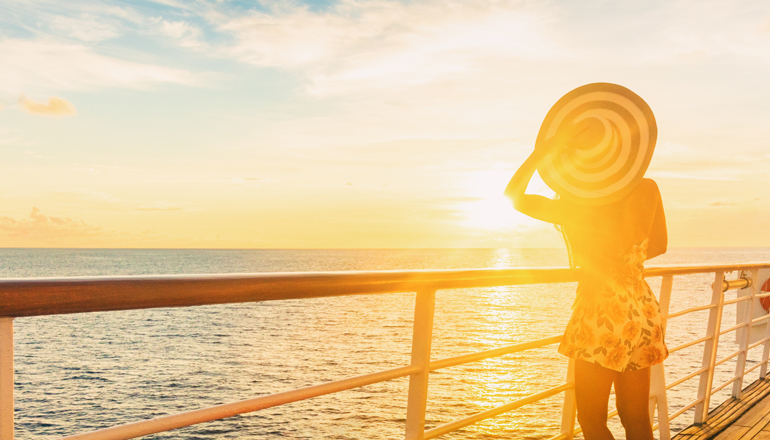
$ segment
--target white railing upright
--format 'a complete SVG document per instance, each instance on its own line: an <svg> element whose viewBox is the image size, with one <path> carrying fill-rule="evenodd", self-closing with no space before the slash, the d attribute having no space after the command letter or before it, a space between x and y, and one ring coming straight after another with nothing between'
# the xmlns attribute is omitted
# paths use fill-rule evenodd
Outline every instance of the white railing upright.
<svg viewBox="0 0 770 440"><path fill-rule="evenodd" d="M13 318L7 317L0 317L0 440L13 440L14 434L14 385L13 332Z"/></svg>
<svg viewBox="0 0 770 440"><path fill-rule="evenodd" d="M413 336L411 360L411 365L420 369L410 376L408 396L405 440L423 440L424 437L431 355L433 324L435 309L435 290L425 290L416 293L413 328Z"/></svg>
<svg viewBox="0 0 770 440"><path fill-rule="evenodd" d="M768 364L770 360L770 322L767 322L765 335L763 347L763 351L759 376L762 380L767 378L767 372ZM758 289L762 289L759 286ZM766 294L765 296L770 294Z"/></svg>
<svg viewBox="0 0 770 440"><path fill-rule="evenodd" d="M708 418L709 406L715 368L724 299L723 287L724 271L716 271L714 283L712 287L712 299L710 305L709 317L707 326L706 341L703 354L702 367L704 370L700 375L697 398L697 403L695 407L695 418L694 422L697 424L704 423Z"/></svg>
<svg viewBox="0 0 770 440"><path fill-rule="evenodd" d="M749 348L751 327L753 318L755 298L757 291L756 281L758 277L759 270L755 268L751 271L749 279L754 281L748 288L748 304L742 307L744 314L745 315L737 319L743 327L737 330L738 332L739 349L740 353L736 360L734 381L731 393L732 398L740 399L743 386L743 380L745 373L745 367Z"/></svg>
<svg viewBox="0 0 770 440"><path fill-rule="evenodd" d="M575 379L575 361L573 358L569 358L568 364L567 383L573 387L565 392L562 411L562 417L560 433L568 440L572 440L574 435L576 414L575 391L574 387Z"/></svg>
<svg viewBox="0 0 770 440"><path fill-rule="evenodd" d="M670 436L668 399L667 394L665 376L664 364L662 363L651 367L650 401L649 406L650 419L652 422L657 408L659 440L669 440ZM661 318L662 334L665 334L672 290L673 286L673 275L664 275L661 284L661 289L659 297L659 302L661 310Z"/></svg>

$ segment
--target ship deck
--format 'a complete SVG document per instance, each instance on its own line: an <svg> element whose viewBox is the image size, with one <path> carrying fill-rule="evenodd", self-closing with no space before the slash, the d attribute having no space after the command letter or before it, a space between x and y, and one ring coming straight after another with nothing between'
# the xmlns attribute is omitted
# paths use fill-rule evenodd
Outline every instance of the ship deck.
<svg viewBox="0 0 770 440"><path fill-rule="evenodd" d="M693 425L678 433L672 440L704 440L708 439L721 440L731 440L770 439L770 379L759 379L743 390L742 395L740 399L731 398L724 402L718 407L711 411L707 422L700 425Z"/></svg>

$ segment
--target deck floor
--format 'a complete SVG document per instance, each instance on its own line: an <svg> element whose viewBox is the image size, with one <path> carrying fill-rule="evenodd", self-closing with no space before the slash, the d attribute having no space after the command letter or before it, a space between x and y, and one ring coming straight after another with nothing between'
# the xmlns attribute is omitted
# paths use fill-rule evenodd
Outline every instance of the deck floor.
<svg viewBox="0 0 770 440"><path fill-rule="evenodd" d="M754 382L743 390L741 399L729 399L710 412L708 421L704 424L690 426L673 437L676 440L738 440L761 439L770 440L770 378Z"/></svg>
<svg viewBox="0 0 770 440"><path fill-rule="evenodd" d="M770 440L770 395L766 395L765 397L752 407L737 420L714 438L717 440L736 440L763 439Z"/></svg>

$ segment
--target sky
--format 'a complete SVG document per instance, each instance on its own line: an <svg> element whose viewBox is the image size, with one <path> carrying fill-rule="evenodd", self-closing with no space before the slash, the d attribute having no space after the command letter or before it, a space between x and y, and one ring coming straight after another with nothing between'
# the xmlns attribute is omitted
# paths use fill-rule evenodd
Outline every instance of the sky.
<svg viewBox="0 0 770 440"><path fill-rule="evenodd" d="M516 213L502 195L506 182L531 151L545 113L563 94L580 85L601 81L622 84L642 96L656 113L659 141L647 174L661 187L671 247L770 246L770 2L763 1L401 1L361 0L321 1L32 1L0 0L0 247L277 248L506 248L563 246L554 227ZM550 190L536 178L528 191L548 195Z"/></svg>

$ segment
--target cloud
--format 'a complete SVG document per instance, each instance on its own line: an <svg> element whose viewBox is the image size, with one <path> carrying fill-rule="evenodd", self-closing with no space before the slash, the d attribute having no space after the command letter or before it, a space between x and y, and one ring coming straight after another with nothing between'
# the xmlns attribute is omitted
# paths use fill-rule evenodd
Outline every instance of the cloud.
<svg viewBox="0 0 770 440"><path fill-rule="evenodd" d="M50 40L33 40L5 39L0 41L0 51L3 55L0 59L0 93L4 92L16 95L22 91L33 93L48 93L52 91L73 90L90 90L112 87L142 89L157 84L168 83L192 86L199 83L198 79L188 71L149 64L126 61L96 53L92 48L77 44L64 43Z"/></svg>
<svg viewBox="0 0 770 440"><path fill-rule="evenodd" d="M710 203L709 206L716 206L714 207L723 206L734 206L739 204L735 202L721 201L715 201L717 202Z"/></svg>
<svg viewBox="0 0 770 440"><path fill-rule="evenodd" d="M41 104L27 98L22 95L19 99L19 103L22 109L29 114L33 114L51 116L70 116L78 114L75 107L69 102L61 98L54 96L49 99L47 104Z"/></svg>
<svg viewBox="0 0 770 440"><path fill-rule="evenodd" d="M196 237L164 232L152 229L138 229L132 232L124 230L112 230L92 224L80 219L47 215L34 206L27 218L17 219L7 216L0 216L0 247L62 247L85 248L177 248L181 247L204 248L240 248L251 242L238 237L222 238L218 236L213 237L205 232Z"/></svg>
<svg viewBox="0 0 770 440"><path fill-rule="evenodd" d="M51 27L56 30L64 33L85 42L96 42L105 40L119 36L121 33L117 24L102 15L98 15L84 13L76 17L56 16L51 20Z"/></svg>
<svg viewBox="0 0 770 440"><path fill-rule="evenodd" d="M33 207L28 217L19 220L6 216L0 216L0 244L4 247L166 247L170 244L179 242L164 234L148 230L140 232L126 232L110 230L89 223L79 219L47 215L38 208Z"/></svg>
<svg viewBox="0 0 770 440"><path fill-rule="evenodd" d="M171 211L185 211L190 210L183 207L174 205L162 200L152 201L125 200L106 192L79 190L81 191L54 191L49 194L58 201L74 209L92 209L101 212L108 212L112 211L123 212L139 211L148 212Z"/></svg>
<svg viewBox="0 0 770 440"><path fill-rule="evenodd" d="M0 234L7 239L22 239L37 243L58 244L69 241L109 234L103 228L91 225L83 221L64 217L49 216L45 214L37 207L33 207L29 217L19 220L6 216L0 217Z"/></svg>
<svg viewBox="0 0 770 440"><path fill-rule="evenodd" d="M301 71L307 78L306 91L319 97L363 90L400 88L463 77L481 81L493 79L501 85L511 81L520 72L557 70L576 79L587 71L594 77L599 71L605 77L619 71L627 78L627 69L645 65L690 65L694 62L735 59L765 66L770 60L770 40L763 30L767 18L741 2L730 3L709 1L653 2L643 8L608 8L601 3L486 1L480 2L456 0L443 1L397 2L378 0L341 0L321 10L292 2L264 2L262 11L223 11L208 16L217 26L218 31L231 36L234 41L217 52L256 66Z"/></svg>
<svg viewBox="0 0 770 440"><path fill-rule="evenodd" d="M310 83L307 90L313 95L327 95L360 89L410 86L473 73L489 64L491 58L496 63L518 60L540 61L566 55L549 37L547 30L548 17L519 3L505 1L493 4L434 1L415 3L345 0L325 11L315 12L303 6L275 6L268 12L254 12L224 21L218 29L233 35L236 41L226 52L241 61L258 66L308 70Z"/></svg>
<svg viewBox="0 0 770 440"><path fill-rule="evenodd" d="M140 211L152 212L159 211L180 211L184 209L180 207L138 207L133 210Z"/></svg>
<svg viewBox="0 0 770 440"><path fill-rule="evenodd" d="M201 30L198 28L184 21L171 21L163 20L160 24L160 30L162 34L172 38L182 47L197 49L201 49L208 48L208 46L201 38Z"/></svg>
<svg viewBox="0 0 770 440"><path fill-rule="evenodd" d="M225 180L231 184L238 184L255 187L258 187L265 183L272 183L273 180L261 178L230 178Z"/></svg>
<svg viewBox="0 0 770 440"><path fill-rule="evenodd" d="M461 197L457 196L459 197L446 197L442 200L453 203L456 202L477 202L482 201L485 199L482 197L472 197L468 196L464 197Z"/></svg>

